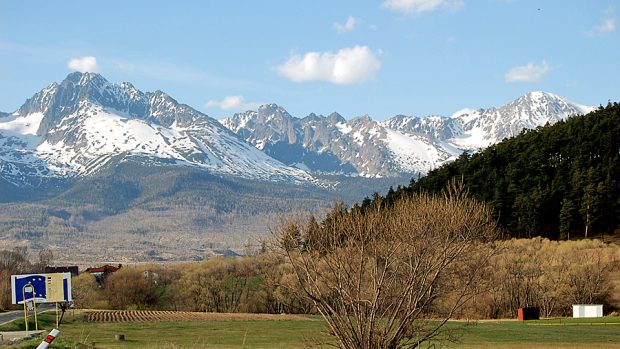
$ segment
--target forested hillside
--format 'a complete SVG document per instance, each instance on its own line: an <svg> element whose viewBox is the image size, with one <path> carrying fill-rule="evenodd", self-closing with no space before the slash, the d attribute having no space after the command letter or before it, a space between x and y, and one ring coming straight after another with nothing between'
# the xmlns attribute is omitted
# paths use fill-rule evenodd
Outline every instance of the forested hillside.
<svg viewBox="0 0 620 349"><path fill-rule="evenodd" d="M613 233L619 228L620 207L620 103L610 104L584 116L575 116L551 126L540 127L535 130L524 130L519 136L505 140L478 153L471 155L464 153L455 161L432 171L425 177L412 180L409 186L390 190L384 198L377 196L362 203L362 208L377 200L383 200L386 205L403 195L419 191L440 192L453 177L462 178L469 192L492 207L496 219L509 237L524 237L541 236L553 239L563 239Z"/></svg>

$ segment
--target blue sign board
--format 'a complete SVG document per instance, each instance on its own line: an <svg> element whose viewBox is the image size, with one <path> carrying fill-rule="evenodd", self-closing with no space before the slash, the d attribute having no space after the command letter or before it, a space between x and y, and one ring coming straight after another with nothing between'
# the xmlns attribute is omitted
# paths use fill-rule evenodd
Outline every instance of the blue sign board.
<svg viewBox="0 0 620 349"><path fill-rule="evenodd" d="M24 300L28 300L32 299L38 303L71 301L71 273L54 273L52 274L38 274L16 275L11 275L12 293L12 304L23 304Z"/></svg>

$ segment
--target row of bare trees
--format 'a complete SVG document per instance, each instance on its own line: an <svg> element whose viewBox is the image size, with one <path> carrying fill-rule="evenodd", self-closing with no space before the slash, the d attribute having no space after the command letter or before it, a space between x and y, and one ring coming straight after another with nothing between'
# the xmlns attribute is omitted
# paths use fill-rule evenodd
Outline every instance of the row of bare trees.
<svg viewBox="0 0 620 349"><path fill-rule="evenodd" d="M171 309L193 311L290 313L312 313L318 310L304 293L294 266L281 255L274 253L264 253L254 257L238 258L217 258L202 262L170 265L146 264L125 267L108 277L102 284L98 284L94 277L86 273L73 278L73 294L78 307L122 309ZM620 307L620 246L613 244L606 244L597 240L559 241L536 238L495 241L495 253L489 257L486 267L480 267L481 280L476 283L477 293L455 316L467 318L505 318L514 317L519 306L540 306L542 316L555 316L570 315L572 303L603 303L608 310ZM11 300L10 275L42 271L49 253L31 256L25 249L0 251L0 309L9 309ZM375 272L391 261L379 259L369 270ZM451 298L448 293L435 298L435 307L446 307L439 304L443 298ZM468 252L487 254L487 250L475 250ZM306 231L307 227L297 226L299 232ZM301 255L301 251L290 251L294 254ZM320 260L316 259L311 262L318 265ZM454 279L461 279L455 274L451 274ZM288 230L296 224L288 224ZM479 254L474 260L482 258ZM304 260L297 256L297 261Z"/></svg>
<svg viewBox="0 0 620 349"><path fill-rule="evenodd" d="M0 310L5 310L11 308L11 297L12 293L11 286L11 275L15 275L40 272L43 272L45 268L53 259L53 255L51 251L46 249L40 250L37 254L33 255L29 254L26 248L21 247L10 250L0 250Z"/></svg>
<svg viewBox="0 0 620 349"><path fill-rule="evenodd" d="M617 295L620 285L620 248L614 244L606 244L596 240L586 240L567 242L552 241L540 238L518 239L498 242L498 254L491 258L485 272L489 287L470 304L468 316L488 318L497 318L514 317L519 307L535 306L540 308L542 316L570 316L572 311L571 304L588 304L597 303L604 304L608 309L618 307L620 300Z"/></svg>
<svg viewBox="0 0 620 349"><path fill-rule="evenodd" d="M84 273L72 279L74 300L78 308L117 309L147 309L213 312L293 313L310 313L314 312L311 302L303 298L292 272L290 264L285 263L281 257L271 253L265 253L257 256L241 258L228 258L220 257L201 262L166 265L158 264L147 264L124 267L117 272L108 275L102 282L98 282L92 275Z"/></svg>

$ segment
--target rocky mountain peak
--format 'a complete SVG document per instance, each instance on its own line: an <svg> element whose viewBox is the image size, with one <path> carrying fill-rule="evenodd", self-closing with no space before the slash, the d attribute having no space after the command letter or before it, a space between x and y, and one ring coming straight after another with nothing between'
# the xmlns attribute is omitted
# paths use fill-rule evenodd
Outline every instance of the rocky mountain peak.
<svg viewBox="0 0 620 349"><path fill-rule="evenodd" d="M565 98L552 93L541 91L530 91L519 97L513 102L509 103L510 104L515 103L519 103L525 101L550 101L548 102L564 101Z"/></svg>
<svg viewBox="0 0 620 349"><path fill-rule="evenodd" d="M83 86L89 85L94 86L101 86L108 85L111 83L101 75L97 73L89 72L82 73L76 72L69 75L66 79L71 79L72 75L76 78L79 77L79 84Z"/></svg>
<svg viewBox="0 0 620 349"><path fill-rule="evenodd" d="M498 109L513 111L519 111L524 110L531 113L545 114L549 115L554 114L561 114L565 117L567 116L586 113L593 110L591 109L593 108L572 102L563 97L551 93L540 91L531 91L519 97L514 101Z"/></svg>
<svg viewBox="0 0 620 349"><path fill-rule="evenodd" d="M311 113L305 117L300 120L303 122L320 122L324 117L320 115L318 115L314 113Z"/></svg>
<svg viewBox="0 0 620 349"><path fill-rule="evenodd" d="M350 125L356 127L367 126L376 123L369 115L361 115L363 116L358 116L353 118L346 123Z"/></svg>
<svg viewBox="0 0 620 349"><path fill-rule="evenodd" d="M552 124L560 120L564 120L573 115L585 114L593 110L594 108L572 102L560 96L547 92L535 91L524 94L513 101L501 107L475 110L471 109L464 109L454 114L453 119L458 121L459 133L453 139L454 144L467 149L480 149L492 144L499 142L503 139L516 136L524 129L531 129L548 124Z"/></svg>
<svg viewBox="0 0 620 349"><path fill-rule="evenodd" d="M336 112L332 112L327 118L327 120L328 122L333 124L340 123L346 123L346 119Z"/></svg>
<svg viewBox="0 0 620 349"><path fill-rule="evenodd" d="M264 119L293 119L293 117L282 107L276 104L272 103L270 104L261 105L258 109L258 116Z"/></svg>

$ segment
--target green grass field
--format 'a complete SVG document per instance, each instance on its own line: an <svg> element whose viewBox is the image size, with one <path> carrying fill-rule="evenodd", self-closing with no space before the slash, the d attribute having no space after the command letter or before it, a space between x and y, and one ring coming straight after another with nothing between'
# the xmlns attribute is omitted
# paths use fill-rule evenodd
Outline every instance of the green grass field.
<svg viewBox="0 0 620 349"><path fill-rule="evenodd" d="M530 321L505 320L501 321L480 321L462 325L462 336L459 343L444 346L448 348L620 348L620 317L606 317L595 319L574 319L570 318ZM448 326L459 326L458 322L451 322Z"/></svg>
<svg viewBox="0 0 620 349"><path fill-rule="evenodd" d="M306 320L268 321L262 320L240 321L174 322L146 323L88 323L81 321L81 316L68 313L60 328L61 334L50 348L77 348L76 343L84 343L90 346L94 343L96 348L282 348L299 348L317 341L327 339L324 323L316 317L310 317ZM620 317L606 317L599 319L559 319L521 322L512 320L467 322L453 321L446 326L458 335L459 343L439 342L431 343L437 348L620 348ZM49 313L40 317L40 325L44 328L52 328L54 324L53 314ZM23 325L23 321L18 321L12 324L2 326L1 331L20 329ZM119 342L114 340L115 334L124 334L127 341ZM36 346L35 341L20 345L20 348L32 348Z"/></svg>

